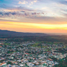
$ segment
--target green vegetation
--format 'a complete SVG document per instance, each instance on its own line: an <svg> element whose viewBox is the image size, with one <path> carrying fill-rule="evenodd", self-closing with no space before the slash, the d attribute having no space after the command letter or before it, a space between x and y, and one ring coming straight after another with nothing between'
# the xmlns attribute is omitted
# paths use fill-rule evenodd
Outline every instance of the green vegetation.
<svg viewBox="0 0 67 67"><path fill-rule="evenodd" d="M44 46L40 43L36 43L31 46L33 47L37 47L42 48L46 46Z"/></svg>
<svg viewBox="0 0 67 67"><path fill-rule="evenodd" d="M10 43L4 43L4 45L10 45Z"/></svg>
<svg viewBox="0 0 67 67"><path fill-rule="evenodd" d="M30 67L26 64L25 62L25 67Z"/></svg>
<svg viewBox="0 0 67 67"><path fill-rule="evenodd" d="M56 61L60 64L53 66L56 67L67 67L67 56L66 58L58 60ZM55 60L56 60L56 59L55 58Z"/></svg>
<svg viewBox="0 0 67 67"><path fill-rule="evenodd" d="M11 64L12 66L12 63L8 61L7 64Z"/></svg>

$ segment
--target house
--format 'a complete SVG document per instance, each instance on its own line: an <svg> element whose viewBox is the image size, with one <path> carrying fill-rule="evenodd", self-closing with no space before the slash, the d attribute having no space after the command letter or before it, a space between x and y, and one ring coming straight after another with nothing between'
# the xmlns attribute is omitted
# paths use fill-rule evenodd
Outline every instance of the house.
<svg viewBox="0 0 67 67"><path fill-rule="evenodd" d="M7 64L5 63L0 63L0 67L7 67Z"/></svg>

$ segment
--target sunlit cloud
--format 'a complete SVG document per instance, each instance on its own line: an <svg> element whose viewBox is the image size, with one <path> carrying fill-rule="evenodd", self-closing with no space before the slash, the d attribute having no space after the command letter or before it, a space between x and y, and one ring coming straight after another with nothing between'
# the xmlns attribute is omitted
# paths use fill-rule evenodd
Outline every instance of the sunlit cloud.
<svg viewBox="0 0 67 67"><path fill-rule="evenodd" d="M34 23L27 23L21 22L23 23L19 22L4 22L0 21L2 22L0 23L5 25L6 24L12 26L12 25L17 27L24 28L37 28L40 29L38 28L43 29L66 29L67 31L67 24L46 24Z"/></svg>
<svg viewBox="0 0 67 67"><path fill-rule="evenodd" d="M26 22L28 23L21 22L23 23L19 22L5 22L1 21L0 25L0 29L4 30L8 30L22 32L33 32L46 33L67 33L67 24L48 24L34 23L30 23Z"/></svg>
<svg viewBox="0 0 67 67"><path fill-rule="evenodd" d="M27 1L23 1L22 3L20 0L18 4L27 4L28 2Z"/></svg>
<svg viewBox="0 0 67 67"><path fill-rule="evenodd" d="M47 30L45 31L46 33L48 29L48 33L50 29L51 30L55 32L54 30L58 31L57 30L57 29L61 31L61 33L63 29L64 31L67 30L67 0L6 0L8 1L4 0L0 0L0 22L1 26L0 27L2 29L6 29L4 28L11 30L13 30L14 27L15 31L20 31L18 30L22 31L19 29L26 29L23 31L27 30L25 31L29 30L27 31L32 32L32 28L33 29L35 33L35 29L37 29L39 33L39 30L39 29L42 30ZM8 25L8 23L11 23L9 25L8 27ZM40 32L44 32L42 31L40 31ZM6 22L7 22L8 22L7 24ZM18 26L15 26L16 25Z"/></svg>

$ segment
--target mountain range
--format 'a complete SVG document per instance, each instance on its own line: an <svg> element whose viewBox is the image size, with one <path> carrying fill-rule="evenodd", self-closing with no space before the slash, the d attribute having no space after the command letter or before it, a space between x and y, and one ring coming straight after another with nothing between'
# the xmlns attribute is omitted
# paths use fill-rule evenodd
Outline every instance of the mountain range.
<svg viewBox="0 0 67 67"><path fill-rule="evenodd" d="M30 33L18 32L5 30L0 30L0 37L16 37L29 36L47 36L47 34L43 33Z"/></svg>

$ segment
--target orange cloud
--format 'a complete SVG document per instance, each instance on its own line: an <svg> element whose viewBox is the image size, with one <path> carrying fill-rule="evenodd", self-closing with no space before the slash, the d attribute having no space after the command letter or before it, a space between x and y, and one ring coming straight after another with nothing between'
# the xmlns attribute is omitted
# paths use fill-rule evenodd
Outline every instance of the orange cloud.
<svg viewBox="0 0 67 67"><path fill-rule="evenodd" d="M67 24L47 24L35 23L31 23L17 22L9 22L1 21L0 24L0 29L7 30L9 30L21 32L34 32L47 33L67 33L66 30L67 32Z"/></svg>

